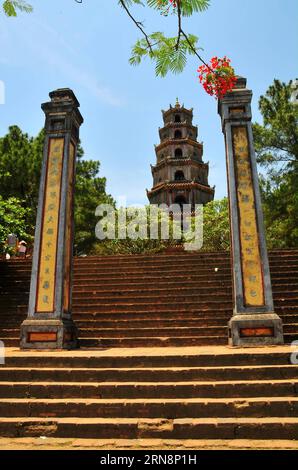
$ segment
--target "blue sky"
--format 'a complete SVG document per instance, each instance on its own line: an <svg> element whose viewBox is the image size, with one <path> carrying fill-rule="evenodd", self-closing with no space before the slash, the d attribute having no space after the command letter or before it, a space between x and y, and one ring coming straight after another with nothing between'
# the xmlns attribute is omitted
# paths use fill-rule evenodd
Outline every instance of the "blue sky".
<svg viewBox="0 0 298 470"><path fill-rule="evenodd" d="M45 121L39 104L48 100L48 91L63 87L71 87L78 97L85 122L81 129L81 140L87 157L101 161L101 175L107 176L107 191L115 197L126 196L129 204L147 203L145 189L152 186L150 164L155 162L154 144L158 144L158 127L162 125L161 110L175 103L176 95L185 106L194 108L194 123L199 125L199 139L204 142L204 160L210 162L209 185L216 185L216 199L226 195L226 175L224 145L216 101L205 93L198 82L196 71L199 63L192 57L182 75L170 75L165 78L155 78L153 63L145 62L136 68L128 64L131 46L140 34L117 4L117 0L83 0L83 4L78 4L73 0L30 0L35 9L32 15L23 14L16 19L0 18L0 79L5 83L6 93L5 105L0 105L0 135L4 135L9 125L16 124L31 135L36 135ZM230 57L237 73L247 77L249 86L254 92L253 106L254 120L260 120L257 103L259 97L276 78L287 81L298 76L298 0L212 0L208 11L185 20L184 29L197 35L204 50L202 54L207 60L214 55ZM161 30L170 33L175 31L175 17L165 18L148 9L134 8L136 18L144 20L148 32Z"/></svg>

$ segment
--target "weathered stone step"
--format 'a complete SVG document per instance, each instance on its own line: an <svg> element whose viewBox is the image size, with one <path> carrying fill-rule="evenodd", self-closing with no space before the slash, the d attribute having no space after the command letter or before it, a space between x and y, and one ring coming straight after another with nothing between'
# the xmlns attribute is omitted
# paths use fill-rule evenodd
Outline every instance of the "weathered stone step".
<svg viewBox="0 0 298 470"><path fill-rule="evenodd" d="M165 338L190 336L194 337L203 336L222 336L226 337L228 333L226 326L222 327L215 326L205 327L191 327L193 328L187 327L167 328L127 328L102 328L98 329L90 328L81 328L79 331L79 338L122 338L129 337L133 338L138 337L161 337Z"/></svg>
<svg viewBox="0 0 298 470"><path fill-rule="evenodd" d="M166 307L162 306L157 310L152 310L152 308L144 309L137 308L128 310L123 309L115 311L110 310L105 312L99 311L97 308L93 309L78 308L80 309L73 308L73 314L74 320L99 320L104 319L109 320L126 319L130 320L147 318L158 319L164 319L169 318L183 320L190 317L196 316L199 318L224 318L229 320L232 315L232 307L227 308L219 306L215 308L205 309L207 308L196 308L188 310L184 310L182 307L174 310L168 305ZM27 304L20 307L12 307L5 309L5 311L0 312L0 321L5 324L6 320L14 319L20 323L26 316L28 309ZM290 306L284 305L282 301L279 306L276 302L275 305L275 311L283 318L289 316L297 315L298 307L297 305Z"/></svg>
<svg viewBox="0 0 298 470"><path fill-rule="evenodd" d="M231 273L225 274L221 272L212 272L211 275L202 274L198 271L197 273L183 274L178 272L174 275L168 276L167 273L157 275L157 274L153 272L147 275L141 275L125 273L117 274L117 272L109 274L109 277L105 277L96 273L92 275L88 274L74 276L74 284L89 283L95 283L98 285L118 285L125 282L134 283L136 282L147 283L158 285L167 285L168 282L173 280L177 283L190 281L199 283L204 282L208 279L216 286L220 283L224 283L229 282L231 285ZM281 272L271 273L273 283L277 280L284 283L297 283L297 273L295 272L287 271L285 272ZM3 279L3 283L8 281L13 283L16 281L30 285L30 279L28 275L26 279L19 276L13 276L13 275Z"/></svg>
<svg viewBox="0 0 298 470"><path fill-rule="evenodd" d="M109 291L101 290L98 286L97 290L92 290L86 289L81 292L74 291L73 296L73 302L86 300L90 299L94 300L109 299L114 300L119 298L122 299L136 299L149 297L153 299L157 298L159 299L171 297L172 298L188 298L190 297L195 300L212 296L214 298L229 298L232 293L230 288L223 288L219 285L216 289L208 288L179 288L177 285L174 290L168 289L151 289L117 290ZM287 287L283 290L275 290L273 293L275 298L279 300L291 298L295 298L298 305L298 289L289 290ZM4 299L9 298L4 295Z"/></svg>
<svg viewBox="0 0 298 470"><path fill-rule="evenodd" d="M144 254L114 255L102 256L74 257L74 267L84 266L88 264L94 265L103 264L112 264L117 265L122 264L143 264L162 263L166 262L170 263L183 262L187 262L191 261L203 263L212 263L215 261L230 262L230 255L226 252L209 252L176 253L178 252L171 254L161 253L157 253L149 255ZM270 262L285 262L298 260L298 251L296 250L290 251L282 250L279 252L269 251L268 255ZM21 268L31 268L31 259L22 260L20 259L12 259L9 261L0 261L0 267L4 269L9 269L10 267Z"/></svg>
<svg viewBox="0 0 298 470"><path fill-rule="evenodd" d="M252 417L258 418L269 417L298 417L298 398L290 397L264 397L252 398L248 397L244 399L220 398L208 398L203 399L195 398L167 398L127 399L114 398L110 399L39 399L35 398L15 399L0 399L0 417L58 417L111 418L125 417L152 418L215 418L231 417L235 418Z"/></svg>
<svg viewBox="0 0 298 470"><path fill-rule="evenodd" d="M97 326L89 325L86 323L81 327L79 327L79 338L119 338L123 338L127 337L132 338L139 337L166 337L211 336L226 337L228 333L227 328L227 322L226 322L219 326L217 325L213 326L208 323L202 326L196 325L191 326L186 322L181 325L161 326L160 324L156 324L154 329L149 327L149 325L139 325L138 329L135 324L122 327L118 325L114 327L111 323L108 328L106 325ZM1 331L1 339L10 338L19 339L19 328L8 328L6 324L5 326ZM284 334L298 335L298 324L283 324Z"/></svg>
<svg viewBox="0 0 298 470"><path fill-rule="evenodd" d="M34 383L26 382L0 382L0 398L22 399L25 397L28 399L50 399L55 397L55 400L68 398L73 399L106 399L127 398L131 399L138 398L172 398L176 399L180 398L184 400L190 398L236 398L267 397L269 389L270 391L270 397L296 397L298 394L298 379L290 381L248 381L202 382L161 382L157 381L153 382L111 382L101 383L95 382L91 383L81 382L62 382L54 384L50 382L38 382Z"/></svg>
<svg viewBox="0 0 298 470"><path fill-rule="evenodd" d="M214 286L204 287L200 285L197 287L182 286L178 284L174 286L167 286L151 287L147 283L147 287L142 288L137 286L133 287L128 285L117 288L113 287L108 289L103 285L101 286L97 284L93 288L81 285L80 289L74 288L73 295L73 302L77 302L83 301L107 299L111 302L121 299L137 299L142 298L161 299L165 297L169 297L173 298L173 290L176 297L186 297L190 296L195 300L198 298L205 298L211 296L215 298L220 297L230 298L232 295L232 291L231 287L225 287L219 284ZM29 291L16 293L14 292L1 292L1 305L2 309L6 306L17 305L29 300ZM298 285L273 286L273 296L276 301L283 301L283 299L296 298L298 303Z"/></svg>
<svg viewBox="0 0 298 470"><path fill-rule="evenodd" d="M131 320L118 320L116 321L112 319L106 320L102 320L98 319L94 320L76 320L76 324L78 328L90 328L94 329L109 328L113 328L116 330L122 328L127 328L131 327L138 328L148 328L152 327L152 318L144 318L139 320L134 317L133 326L132 324ZM154 324L156 328L169 327L173 328L178 327L185 327L189 328L194 327L220 326L226 327L226 318L200 318L191 317L193 318L174 319L176 318L156 319ZM298 324L298 314L295 318Z"/></svg>
<svg viewBox="0 0 298 470"><path fill-rule="evenodd" d="M225 252L221 252L205 253L207 252L195 253L193 252L188 254L186 253L164 254L158 253L151 255L114 255L101 257L97 256L88 256L88 258L74 258L74 267L84 266L88 264L112 264L117 265L122 264L136 264L140 263L144 264L157 263L187 262L191 260L202 263L213 263L214 261L229 262L230 258L229 254ZM269 262L284 262L297 261L298 257L298 252L294 250L293 251L269 252ZM12 259L8 262L0 262L0 266L3 270L11 267L20 269L21 268L31 268L31 260L16 260Z"/></svg>
<svg viewBox="0 0 298 470"><path fill-rule="evenodd" d="M125 267L115 267L111 266L105 267L98 267L82 269L74 271L74 279L80 279L89 278L99 279L103 276L113 276L113 278L132 277L130 276L141 277L145 277L154 275L156 277L171 273L175 275L178 269L176 265L172 267L165 265L160 266L156 266L151 269L140 266L141 267L134 267L129 269ZM227 275L231 275L231 266L215 267L208 266L204 267L191 264L182 267L184 276L200 274L200 276L204 276L213 274L222 276ZM283 265L277 264L270 267L271 275L277 274L281 277L281 274L294 274L298 272L298 262L297 265ZM12 274L7 272L2 275L2 280L10 278L11 279L17 279L28 280L30 277L31 270L13 270ZM218 268L218 272L214 270Z"/></svg>
<svg viewBox="0 0 298 470"><path fill-rule="evenodd" d="M135 348L142 347L140 348L149 347L149 348L156 347L176 347L191 346L214 345L223 345L227 344L227 336L199 336L191 337L193 336L161 337L128 337L118 337L114 336L104 338L88 337L81 337L79 343L81 347L94 348Z"/></svg>
<svg viewBox="0 0 298 470"><path fill-rule="evenodd" d="M217 326L226 327L227 323L230 318L229 315L218 318L206 317L196 317L194 315L177 319L173 318L164 318L166 319L155 318L155 324L156 328L169 327L175 328L176 327L200 327ZM75 316L75 322L78 328L94 328L98 329L113 328L116 330L120 328L128 328L133 327L130 319L102 319L101 317L96 319L90 318L92 319L84 318L79 320ZM147 317L139 319L133 318L133 325L134 328L147 328L152 326L152 319ZM14 329L19 328L20 320L16 319L10 321L6 320L1 321L0 317L3 332L6 329ZM284 326L295 325L295 332L298 331L298 315L289 316L291 315L283 317Z"/></svg>
<svg viewBox="0 0 298 470"><path fill-rule="evenodd" d="M151 318L135 319L132 324L131 320L123 319L119 320L111 319L84 319L79 320L75 317L75 323L78 328L97 329L113 328L113 329L142 328L148 328L152 327L152 319ZM156 328L159 327L173 328L178 327L205 327L210 326L217 327L215 326L225 327L229 318L228 317L216 318L207 317L203 318L184 318L175 319L171 318L161 319L155 319L155 324ZM3 320L0 318L1 325L3 331L10 329L18 329L20 322L18 318L11 320ZM290 320L289 324L294 323L298 323L298 315L292 320Z"/></svg>
<svg viewBox="0 0 298 470"><path fill-rule="evenodd" d="M145 311L158 311L163 310L166 308L170 311L179 311L182 309L198 312L220 310L232 310L232 299L208 300L187 301L178 299L169 301L165 299L161 300L158 302L148 302L135 299L129 301L122 300L118 302L107 302L105 299L105 302L92 302L91 300L87 303L77 301L73 305L73 313L80 313L84 312L89 313L111 312L130 311L138 312ZM291 299L277 300L275 302L275 307L293 307L297 309L298 305L298 302L296 298L289 298Z"/></svg>
<svg viewBox="0 0 298 470"><path fill-rule="evenodd" d="M203 347L201 348L175 348L168 350L151 350L147 348L145 350L95 351L66 351L50 352L46 354L42 352L33 352L26 354L17 351L10 354L5 358L5 364L0 370L7 367L22 367L68 368L113 368L117 369L134 367L135 368L153 368L176 367L203 367L246 366L268 366L273 365L286 366L291 364L289 348L281 347L273 347L263 352L261 347L247 350L230 349L212 348L209 353L207 348Z"/></svg>
<svg viewBox="0 0 298 470"><path fill-rule="evenodd" d="M92 279L84 282L84 286L80 283L74 282L74 292L77 293L86 290L100 290L100 292L117 290L121 291L130 290L141 290L143 289L147 291L153 289L153 290L176 289L195 289L199 290L210 289L227 289L231 293L232 285L231 280L226 280L222 281L206 279L199 282L191 277L190 279L182 278L178 280L172 277L168 277L166 281L165 280L157 282L157 281L150 283L136 280L132 282L123 281L107 283L106 280L100 284ZM285 278L277 279L272 279L272 283L274 291L285 291L298 290L298 286L297 275L292 279Z"/></svg>
<svg viewBox="0 0 298 470"><path fill-rule="evenodd" d="M158 337L152 337L147 339L143 337L107 338L80 338L80 347L94 349L117 348L134 348L179 347L197 346L226 345L227 343L227 336L210 336L190 337L184 336L182 337L174 337L170 338ZM13 337L2 338L5 343L5 347L11 347L18 348L20 343L19 338ZM284 344L290 344L298 339L298 333L292 334L284 333Z"/></svg>
<svg viewBox="0 0 298 470"><path fill-rule="evenodd" d="M79 338L125 338L157 337L170 338L168 337L211 336L224 336L226 339L227 333L227 326L220 327L216 326L200 327L193 327L183 326L185 327L169 328L145 328L135 328L131 327L123 328L92 328L84 327L79 330ZM4 340L6 337L13 338L19 338L19 328L14 329L1 329L1 335Z"/></svg>
<svg viewBox="0 0 298 470"><path fill-rule="evenodd" d="M142 438L185 439L240 439L261 439L266 440L279 439L296 439L298 431L298 422L297 418L212 418L157 419L121 418L114 419L94 418L29 418L17 418L0 418L0 434L4 437L37 437L41 435L49 437L84 438L104 439L113 438L138 439Z"/></svg>
<svg viewBox="0 0 298 470"><path fill-rule="evenodd" d="M0 368L0 382L12 382L16 384L20 382L39 382L54 383L55 386L62 382L70 383L83 381L87 385L91 385L93 381L102 383L116 381L117 383L134 381L135 385L139 382L174 382L178 385L184 382L190 381L203 382L211 381L214 387L217 385L215 381L222 381L228 385L234 381L244 381L249 385L248 381L265 381L271 384L276 381L287 382L291 382L296 381L298 374L298 365L274 365L228 366L194 367L191 366L185 367L170 366L166 367L141 367L140 363L138 367L128 367L100 368L86 367L82 368L78 358L79 363L64 369L63 365L55 367L54 363L51 369L49 364L45 367L37 366L33 368L30 366L26 367L8 367ZM237 394L237 389L233 391Z"/></svg>

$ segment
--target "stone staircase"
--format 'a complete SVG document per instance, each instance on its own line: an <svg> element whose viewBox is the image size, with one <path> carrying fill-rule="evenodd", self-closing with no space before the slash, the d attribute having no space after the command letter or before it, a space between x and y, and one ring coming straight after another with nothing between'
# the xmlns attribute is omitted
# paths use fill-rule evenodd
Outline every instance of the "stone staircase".
<svg viewBox="0 0 298 470"><path fill-rule="evenodd" d="M79 329L80 345L85 348L140 347L220 345L227 345L227 323L232 314L232 295L230 257L228 253L195 253L176 252L153 255L117 256L75 258L74 269L73 316ZM26 317L30 283L31 261L14 260L0 263L0 338L4 341L6 346L19 346L19 325ZM280 315L284 322L285 342L289 343L298 338L298 250L272 251L269 256L276 313Z"/></svg>
<svg viewBox="0 0 298 470"><path fill-rule="evenodd" d="M35 437L101 439L215 439L292 440L298 437L298 430L297 365L291 365L289 347L262 348L253 350L232 350L225 347L185 347L187 348L119 349L104 351L25 352L13 351L8 354L5 366L0 366L0 437Z"/></svg>
<svg viewBox="0 0 298 470"><path fill-rule="evenodd" d="M227 253L188 254L179 252L147 256L123 256L75 259L73 305L74 319L79 328L81 349L76 351L18 351L19 325L26 316L30 278L30 261L3 262L0 266L0 336L6 347L5 364L0 366L0 438L34 439L42 436L50 439L96 439L96 443L109 441L111 448L121 442L139 442L141 447L149 439L151 447L166 448L170 443L191 441L193 447L207 441L236 442L268 442L267 446L298 439L298 365L291 364L291 350L289 346L249 349L228 349L226 326L232 310L230 261ZM285 250L271 253L270 258L276 312L284 319L286 342L298 337L298 251Z"/></svg>

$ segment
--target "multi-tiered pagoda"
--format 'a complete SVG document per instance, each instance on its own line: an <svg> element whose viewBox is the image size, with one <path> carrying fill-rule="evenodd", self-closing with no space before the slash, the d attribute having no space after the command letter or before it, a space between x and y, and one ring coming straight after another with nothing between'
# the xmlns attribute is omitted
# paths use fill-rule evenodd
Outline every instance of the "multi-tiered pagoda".
<svg viewBox="0 0 298 470"><path fill-rule="evenodd" d="M193 110L180 105L177 98L176 107L171 107L166 111L162 111L164 124L164 127L159 129L160 140L160 144L155 147L156 157L156 164L151 166L153 181L153 187L149 192L147 189L147 195L151 204L191 204L193 208L197 204L206 204L214 199L214 188L211 188L208 183L209 165L202 160L203 152L203 144L197 141L198 133L198 128L192 124L193 116Z"/></svg>

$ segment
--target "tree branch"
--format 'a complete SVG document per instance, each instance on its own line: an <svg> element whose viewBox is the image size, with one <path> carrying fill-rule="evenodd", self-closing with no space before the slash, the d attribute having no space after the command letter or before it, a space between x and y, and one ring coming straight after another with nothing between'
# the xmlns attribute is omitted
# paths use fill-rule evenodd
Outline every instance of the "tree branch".
<svg viewBox="0 0 298 470"><path fill-rule="evenodd" d="M178 32L177 37L176 50L180 49L179 48L180 41L182 30L182 26L181 9L181 5L180 1L182 0L177 0L177 8L178 26Z"/></svg>
<svg viewBox="0 0 298 470"><path fill-rule="evenodd" d="M210 67L198 53L196 49L191 43L186 33L181 29L181 33L184 37L189 45L191 49L194 53L205 66L213 73L213 71Z"/></svg>
<svg viewBox="0 0 298 470"><path fill-rule="evenodd" d="M152 46L150 42L149 37L144 30L142 26L143 26L142 23L137 21L133 16L126 5L125 4L124 0L119 0L120 2L120 3L126 12L127 14L136 26L142 33L145 38L148 45L148 47L151 53L153 54L153 51Z"/></svg>

